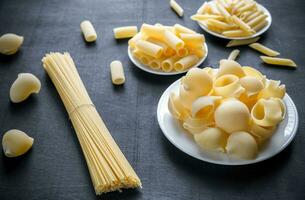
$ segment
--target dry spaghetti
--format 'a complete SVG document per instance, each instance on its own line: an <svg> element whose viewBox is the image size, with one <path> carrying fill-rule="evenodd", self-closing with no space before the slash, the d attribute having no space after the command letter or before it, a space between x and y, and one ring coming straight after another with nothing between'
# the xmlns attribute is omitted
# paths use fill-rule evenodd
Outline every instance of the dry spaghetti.
<svg viewBox="0 0 305 200"><path fill-rule="evenodd" d="M141 187L141 183L139 178L115 142L93 104L86 90L75 66L74 62L69 53L48 53L42 60L44 68L52 80L65 106L74 127L84 155L87 163L96 194L119 190L123 188L130 188Z"/></svg>

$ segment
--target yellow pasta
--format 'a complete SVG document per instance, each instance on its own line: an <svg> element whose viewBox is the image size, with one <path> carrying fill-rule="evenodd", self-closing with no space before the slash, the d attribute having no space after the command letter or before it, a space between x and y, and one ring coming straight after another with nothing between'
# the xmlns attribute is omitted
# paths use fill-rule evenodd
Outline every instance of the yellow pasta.
<svg viewBox="0 0 305 200"><path fill-rule="evenodd" d="M141 183L139 178L115 142L92 102L80 77L76 68L73 60L68 53L49 53L42 60L44 69L48 74L55 86L63 102L73 126L82 149L88 167L95 191L97 195L107 192L119 190L126 188L130 188L141 187Z"/></svg>
<svg viewBox="0 0 305 200"><path fill-rule="evenodd" d="M293 60L285 58L279 58L264 56L260 56L260 57L263 61L264 62L268 64L275 65L279 65L293 67L297 67L296 63Z"/></svg>
<svg viewBox="0 0 305 200"><path fill-rule="evenodd" d="M197 14L190 17L192 18L190 19L200 21L209 19L213 19L223 21L225 18L224 17L220 15L206 14Z"/></svg>
<svg viewBox="0 0 305 200"><path fill-rule="evenodd" d="M253 44L248 45L252 48L268 56L276 56L280 55L280 53L269 48L259 43L251 43Z"/></svg>
<svg viewBox="0 0 305 200"><path fill-rule="evenodd" d="M147 24L144 23L141 27L141 30L140 31L145 35L149 37L151 37L159 39L163 40L161 39L163 39L164 31L167 30L163 27L159 26L155 26Z"/></svg>
<svg viewBox="0 0 305 200"><path fill-rule="evenodd" d="M268 80L265 85L265 88L259 93L259 97L258 98L268 99L271 98L283 98L286 92L286 88L285 85L281 84L281 81L272 80Z"/></svg>
<svg viewBox="0 0 305 200"><path fill-rule="evenodd" d="M254 13L251 11L247 11L245 12L240 14L239 18L243 21L245 21L245 19L246 19L251 15Z"/></svg>
<svg viewBox="0 0 305 200"><path fill-rule="evenodd" d="M217 28L221 30L228 30L232 28L232 25L228 25L230 24L217 20L213 19L208 19L207 21L207 25Z"/></svg>
<svg viewBox="0 0 305 200"><path fill-rule="evenodd" d="M151 60L148 64L151 68L157 70L161 68L161 61L157 59L152 59L154 60Z"/></svg>
<svg viewBox="0 0 305 200"><path fill-rule="evenodd" d="M235 23L238 27L239 25L240 30L241 28L242 30L253 34L254 32L250 26L242 21L241 19L234 15L231 17L233 23Z"/></svg>
<svg viewBox="0 0 305 200"><path fill-rule="evenodd" d="M218 10L222 15L222 17L223 15L228 22L231 22L231 17L230 19L231 15L221 4L220 4L216 2L217 3L215 3Z"/></svg>
<svg viewBox="0 0 305 200"><path fill-rule="evenodd" d="M253 25L253 30L257 32L263 28L268 24L268 21L265 19L263 20L254 26Z"/></svg>
<svg viewBox="0 0 305 200"><path fill-rule="evenodd" d="M239 78L236 76L231 74L227 74L217 78L214 83L214 94L218 96L227 97L234 97L238 98L245 90L240 84L239 82Z"/></svg>
<svg viewBox="0 0 305 200"><path fill-rule="evenodd" d="M257 17L253 19L246 23L250 26L253 27L260 23L262 21L266 19L267 17L267 15L266 14L262 14Z"/></svg>
<svg viewBox="0 0 305 200"><path fill-rule="evenodd" d="M170 5L173 10L177 13L179 17L182 17L184 12L182 7L174 0L170 0Z"/></svg>
<svg viewBox="0 0 305 200"><path fill-rule="evenodd" d="M243 30L237 29L239 30L230 30L222 32L222 34L228 37L240 37L249 36L253 34L251 32L247 32Z"/></svg>
<svg viewBox="0 0 305 200"><path fill-rule="evenodd" d="M174 69L177 71L182 71L196 64L199 60L199 58L195 55L190 55L185 57L184 57L177 61L174 65Z"/></svg>
<svg viewBox="0 0 305 200"><path fill-rule="evenodd" d="M138 31L137 26L127 26L123 27L118 27L113 29L115 39L121 39L128 38L132 37L136 35Z"/></svg>
<svg viewBox="0 0 305 200"><path fill-rule="evenodd" d="M256 3L255 2L251 2L247 4L238 9L237 10L238 13L242 13L250 10L256 9Z"/></svg>
<svg viewBox="0 0 305 200"><path fill-rule="evenodd" d="M241 78L245 76L246 75L243 69L239 63L233 60L226 59L222 59L221 61L220 59L220 64L218 72L217 71L216 77L219 77L227 74L231 74L237 76L239 78Z"/></svg>
<svg viewBox="0 0 305 200"><path fill-rule="evenodd" d="M140 32L138 33L130 39L129 38L128 44L131 48L135 48L135 45L138 40L146 38L142 35L144 34Z"/></svg>
<svg viewBox="0 0 305 200"><path fill-rule="evenodd" d="M175 93L171 93L169 99L168 103L168 107L170 112L176 119L180 120L184 120L190 116L190 111L186 109L179 98Z"/></svg>
<svg viewBox="0 0 305 200"><path fill-rule="evenodd" d="M194 135L194 139L197 144L203 149L210 151L225 152L226 140L227 142L228 134L221 130L222 129L212 127L212 128L209 127L199 133Z"/></svg>
<svg viewBox="0 0 305 200"><path fill-rule="evenodd" d="M176 35L179 35L181 33L188 33L192 34L196 33L196 32L186 27L179 24L175 24L174 27L174 31Z"/></svg>
<svg viewBox="0 0 305 200"><path fill-rule="evenodd" d="M256 37L254 38L242 40L231 40L226 46L226 47L230 47L237 46L247 45L257 42L260 38L261 37Z"/></svg>
<svg viewBox="0 0 305 200"><path fill-rule="evenodd" d="M177 50L176 51L176 55L179 57L184 57L188 55L189 53L188 49L186 48L181 48Z"/></svg>
<svg viewBox="0 0 305 200"><path fill-rule="evenodd" d="M111 61L110 67L111 71L112 83L116 85L120 85L124 83L125 83L125 78L123 66L121 62L116 60L112 62Z"/></svg>
<svg viewBox="0 0 305 200"><path fill-rule="evenodd" d="M140 50L146 54L151 56L155 58L160 58L163 52L163 48L162 47L150 42L144 40L140 40L136 42L136 48Z"/></svg>
<svg viewBox="0 0 305 200"><path fill-rule="evenodd" d="M236 59L238 56L240 52L240 50L236 49L234 50L230 53L230 54L228 58L228 60L236 60Z"/></svg>
<svg viewBox="0 0 305 200"><path fill-rule="evenodd" d="M197 34L181 33L180 36L180 38L184 41L185 45L192 46L196 46L203 45L205 42L205 38L203 34Z"/></svg>
<svg viewBox="0 0 305 200"><path fill-rule="evenodd" d="M167 44L172 48L176 50L181 48L185 45L184 44L183 40L182 40L173 33L169 31L165 31L164 34L164 42L165 40Z"/></svg>
<svg viewBox="0 0 305 200"><path fill-rule="evenodd" d="M209 6L207 2L204 2L197 11L198 14L208 13L209 11Z"/></svg>
<svg viewBox="0 0 305 200"><path fill-rule="evenodd" d="M174 68L174 63L180 58L178 57L173 56L175 57L170 57L162 61L161 65L161 69L166 72L169 72L173 70Z"/></svg>
<svg viewBox="0 0 305 200"><path fill-rule="evenodd" d="M262 10L258 10L256 11L247 17L246 17L244 21L247 23L248 22L262 14L264 12Z"/></svg>
<svg viewBox="0 0 305 200"><path fill-rule="evenodd" d="M163 42L157 39L153 38L148 38L146 41L150 42L162 47L163 49L163 53L165 56L169 56L172 55L173 51L173 49L172 49L166 44L164 43L166 42Z"/></svg>
<svg viewBox="0 0 305 200"><path fill-rule="evenodd" d="M91 22L87 20L86 20L84 21L80 24L80 25L82 32L86 41L88 42L92 42L96 41L97 37L96 31L95 30Z"/></svg>

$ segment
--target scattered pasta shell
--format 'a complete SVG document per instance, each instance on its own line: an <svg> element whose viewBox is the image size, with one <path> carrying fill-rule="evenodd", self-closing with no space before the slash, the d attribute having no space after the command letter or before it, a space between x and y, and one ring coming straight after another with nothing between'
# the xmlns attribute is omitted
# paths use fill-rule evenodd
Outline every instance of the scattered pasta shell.
<svg viewBox="0 0 305 200"><path fill-rule="evenodd" d="M24 154L32 147L34 140L34 139L30 137L25 133L19 130L14 129L7 131L3 136L2 140L2 144L4 153L7 157L16 157Z"/></svg>
<svg viewBox="0 0 305 200"><path fill-rule="evenodd" d="M32 74L28 73L20 73L17 78L12 85L10 89L10 100L14 103L19 103L23 101L29 97L32 93L39 93L41 86L41 84L38 78Z"/></svg>
<svg viewBox="0 0 305 200"><path fill-rule="evenodd" d="M169 99L168 103L168 107L170 112L175 118L179 120L183 120L189 116L190 114L188 110L184 107L179 98L175 93L171 93Z"/></svg>
<svg viewBox="0 0 305 200"><path fill-rule="evenodd" d="M187 90L195 93L196 95L201 96L206 95L212 90L213 86L213 79L211 75L205 70L197 68L193 68L189 70L185 76L183 82L183 87Z"/></svg>
<svg viewBox="0 0 305 200"><path fill-rule="evenodd" d="M199 133L194 135L194 139L197 144L203 149L205 150L214 151L225 152L226 140L227 142L228 135L224 132L218 128L209 128Z"/></svg>
<svg viewBox="0 0 305 200"><path fill-rule="evenodd" d="M217 78L218 77L228 74L231 74L236 76L240 78L245 76L246 75L243 69L240 64L233 60L222 59L221 61L220 59L220 64L219 69L217 74Z"/></svg>
<svg viewBox="0 0 305 200"><path fill-rule="evenodd" d="M285 85L281 84L281 81L269 80L268 80L264 89L260 92L259 97L260 98L268 99L272 97L275 98L283 98L285 96L286 90Z"/></svg>
<svg viewBox="0 0 305 200"><path fill-rule="evenodd" d="M265 99L259 99L255 105L254 106L251 112L251 115L253 122L260 126L268 127L277 125L280 122L285 118L285 115L286 111L285 106L282 100L278 98L271 98L267 100Z"/></svg>
<svg viewBox="0 0 305 200"><path fill-rule="evenodd" d="M11 55L16 53L18 51L22 44L24 40L24 37L22 36L17 35L12 33L8 33L3 35L0 37L0 53L7 55Z"/></svg>
<svg viewBox="0 0 305 200"><path fill-rule="evenodd" d="M207 118L211 116L213 114L217 104L220 99L222 99L222 97L220 96L202 96L204 97L200 97L193 102L191 111L192 117L199 118Z"/></svg>
<svg viewBox="0 0 305 200"><path fill-rule="evenodd" d="M215 112L214 119L215 117L216 126L220 128L228 133L247 130L248 128L250 118L250 114L247 106L243 103L235 99L230 99L226 101L225 101L220 105L217 108Z"/></svg>
<svg viewBox="0 0 305 200"><path fill-rule="evenodd" d="M237 76L230 74L226 74L217 78L214 83L214 93L216 96L231 97L239 97L245 90L240 84L239 79Z"/></svg>
<svg viewBox="0 0 305 200"><path fill-rule="evenodd" d="M226 150L228 154L234 157L241 159L252 159L256 157L258 153L258 146L253 136L247 132L242 131L240 132L235 132L229 135L227 142Z"/></svg>

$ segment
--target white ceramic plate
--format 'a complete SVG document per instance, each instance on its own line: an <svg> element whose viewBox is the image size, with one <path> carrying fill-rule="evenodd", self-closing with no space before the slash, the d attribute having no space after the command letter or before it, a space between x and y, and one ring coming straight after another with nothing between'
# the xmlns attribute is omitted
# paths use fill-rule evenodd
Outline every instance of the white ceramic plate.
<svg viewBox="0 0 305 200"><path fill-rule="evenodd" d="M216 164L225 165L243 165L255 163L268 159L277 154L287 147L294 137L296 133L298 125L298 115L296 107L291 98L286 94L283 100L286 105L287 109L286 117L278 126L277 130L271 138L260 152L256 159L250 160L239 160L229 157L226 153L210 152L201 150L190 135L181 125L176 119L172 117L168 109L168 101L170 93L174 92L178 94L179 91L180 79L179 79L167 88L161 97L158 104L157 113L158 122L161 129L168 140L175 146L182 151L191 156L200 160Z"/></svg>
<svg viewBox="0 0 305 200"><path fill-rule="evenodd" d="M208 54L208 48L206 44L207 43L204 43L204 47L206 51L206 52L205 56L201 58L198 62L198 63L191 67L183 71L177 71L165 72L161 70L157 70L153 69L148 66L145 65L141 63L136 59L132 56L131 48L129 46L128 49L128 55L130 59L133 63L134 65L143 70L150 73L160 75L175 75L184 73L188 71L189 69L197 67L203 63L206 58Z"/></svg>
<svg viewBox="0 0 305 200"><path fill-rule="evenodd" d="M247 39L253 38L258 36L261 35L268 30L271 25L272 21L272 18L270 12L263 6L259 4L257 4L259 8L263 10L266 15L267 13L267 17L266 19L268 23L267 24L264 28L254 34L250 36L240 37L228 37L218 33L214 32L210 30L203 24L198 22L199 26L205 31L210 34L220 38L226 39L230 39L230 40L234 39L238 40Z"/></svg>

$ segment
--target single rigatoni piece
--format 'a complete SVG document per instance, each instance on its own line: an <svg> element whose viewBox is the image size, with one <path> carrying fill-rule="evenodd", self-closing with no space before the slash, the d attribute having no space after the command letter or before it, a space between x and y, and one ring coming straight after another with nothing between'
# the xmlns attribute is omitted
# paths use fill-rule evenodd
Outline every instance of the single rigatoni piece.
<svg viewBox="0 0 305 200"><path fill-rule="evenodd" d="M236 60L236 59L238 56L240 52L240 50L236 49L234 50L230 53L230 54L228 58L228 60Z"/></svg>
<svg viewBox="0 0 305 200"><path fill-rule="evenodd" d="M163 49L163 54L166 56L168 56L172 54L172 50L168 45L161 41L157 39L153 38L148 38L147 41L148 41L162 47Z"/></svg>
<svg viewBox="0 0 305 200"><path fill-rule="evenodd" d="M253 44L248 45L252 48L268 56L276 56L280 55L280 53L269 48L259 43L251 43Z"/></svg>
<svg viewBox="0 0 305 200"><path fill-rule="evenodd" d="M162 47L150 42L143 40L139 40L138 42L137 40L135 47L136 45L136 48L140 50L146 54L151 56L155 58L157 58L161 57L162 53L163 53L163 49Z"/></svg>
<svg viewBox="0 0 305 200"><path fill-rule="evenodd" d="M135 45L138 40L146 38L142 35L144 34L140 32L138 33L130 39L129 38L128 44L131 48L135 48Z"/></svg>
<svg viewBox="0 0 305 200"><path fill-rule="evenodd" d="M173 10L178 14L178 16L182 17L184 12L182 7L174 0L170 0L170 5Z"/></svg>
<svg viewBox="0 0 305 200"><path fill-rule="evenodd" d="M174 32L177 36L178 35L181 33L196 33L196 32L186 27L179 24L175 24L174 27Z"/></svg>
<svg viewBox="0 0 305 200"><path fill-rule="evenodd" d="M165 31L164 34L164 42L165 40L167 44L172 48L176 50L183 47L184 45L184 44L183 40L182 40L174 34L173 33L169 31Z"/></svg>
<svg viewBox="0 0 305 200"><path fill-rule="evenodd" d="M267 56L260 56L260 57L263 61L264 62L268 64L275 65L287 66L292 67L297 67L296 63L293 60L284 58L269 57Z"/></svg>
<svg viewBox="0 0 305 200"><path fill-rule="evenodd" d="M179 57L184 57L188 55L189 53L188 49L186 48L181 48L177 50L176 51L176 55Z"/></svg>
<svg viewBox="0 0 305 200"><path fill-rule="evenodd" d="M174 65L174 69L177 71L182 71L191 67L196 64L199 60L199 58L195 55L191 55L184 57L177 61Z"/></svg>
<svg viewBox="0 0 305 200"><path fill-rule="evenodd" d="M180 34L180 38L184 41L186 45L195 46L201 45L205 42L205 38L203 34L196 34L198 33L194 34L182 33Z"/></svg>
<svg viewBox="0 0 305 200"><path fill-rule="evenodd" d="M134 55L142 64L147 65L148 65L150 61L154 59L155 58L151 56L146 54L142 51L138 49L134 49L136 50L133 50L132 55Z"/></svg>
<svg viewBox="0 0 305 200"><path fill-rule="evenodd" d="M164 60L161 64L161 69L166 72L169 72L173 70L174 68L174 63L180 58L176 56L172 56L174 57L170 57Z"/></svg>
<svg viewBox="0 0 305 200"><path fill-rule="evenodd" d="M49 53L42 60L44 69L48 74L56 88L66 109L76 133L89 169L90 174L96 194L99 195L103 193L119 190L120 191L124 188L132 188L141 187L141 183L139 178L127 160L114 140L92 102L80 77L73 60L68 53Z"/></svg>
<svg viewBox="0 0 305 200"><path fill-rule="evenodd" d="M116 85L120 85L124 83L125 83L125 78L123 66L121 62L117 60L111 62L110 67L111 73L112 83Z"/></svg>
<svg viewBox="0 0 305 200"><path fill-rule="evenodd" d="M232 40L225 46L227 47L240 46L244 45L248 45L258 41L260 38L261 37L256 37L254 38L242 40Z"/></svg>
<svg viewBox="0 0 305 200"><path fill-rule="evenodd" d="M146 24L144 23L141 27L140 33L141 32L145 35L149 37L153 37L159 39L161 39L162 41L164 32L166 29L164 27L160 26L156 26L148 24Z"/></svg>
<svg viewBox="0 0 305 200"><path fill-rule="evenodd" d="M91 22L87 20L86 20L84 21L80 24L80 25L82 32L86 41L88 42L92 42L96 41L97 37L96 31L95 30Z"/></svg>
<svg viewBox="0 0 305 200"><path fill-rule="evenodd" d="M148 64L150 67L156 70L160 69L161 67L161 61L157 59L152 59L154 60L151 60Z"/></svg>
<svg viewBox="0 0 305 200"><path fill-rule="evenodd" d="M244 23L241 19L234 15L234 16L231 17L231 18L234 24L235 23L238 27L239 25L239 28L249 33L253 34L255 32L248 24Z"/></svg>
<svg viewBox="0 0 305 200"><path fill-rule="evenodd" d="M121 39L128 38L132 37L136 35L138 31L137 26L127 26L123 27L118 27L113 29L114 35L115 38L117 39Z"/></svg>

